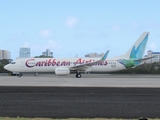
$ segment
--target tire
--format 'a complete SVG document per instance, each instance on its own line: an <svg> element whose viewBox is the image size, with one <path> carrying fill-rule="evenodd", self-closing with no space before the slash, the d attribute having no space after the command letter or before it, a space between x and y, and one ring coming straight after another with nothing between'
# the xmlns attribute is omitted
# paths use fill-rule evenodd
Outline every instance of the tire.
<svg viewBox="0 0 160 120"><path fill-rule="evenodd" d="M81 74L78 74L77 77L80 78L81 78Z"/></svg>

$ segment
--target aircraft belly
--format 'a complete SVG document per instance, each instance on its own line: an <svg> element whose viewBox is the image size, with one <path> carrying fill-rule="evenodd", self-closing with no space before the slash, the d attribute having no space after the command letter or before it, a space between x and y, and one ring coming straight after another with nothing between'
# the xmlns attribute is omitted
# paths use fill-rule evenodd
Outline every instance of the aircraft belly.
<svg viewBox="0 0 160 120"><path fill-rule="evenodd" d="M126 69L125 66L118 64L120 65L112 66L114 65L110 66L112 65L102 66L94 66L90 68L90 72L112 72L116 71L125 70Z"/></svg>
<svg viewBox="0 0 160 120"><path fill-rule="evenodd" d="M52 66L53 67L49 66L45 66L47 67L34 67L33 70L35 72L54 72L55 70L56 69Z"/></svg>
<svg viewBox="0 0 160 120"><path fill-rule="evenodd" d="M22 68L17 70L17 71L22 72L54 72L55 68L51 67L36 67L28 68L24 67L27 69Z"/></svg>

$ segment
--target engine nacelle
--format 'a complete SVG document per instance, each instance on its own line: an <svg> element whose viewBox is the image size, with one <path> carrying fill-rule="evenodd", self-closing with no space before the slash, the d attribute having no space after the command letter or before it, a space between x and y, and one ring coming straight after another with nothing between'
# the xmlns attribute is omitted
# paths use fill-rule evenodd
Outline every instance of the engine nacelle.
<svg viewBox="0 0 160 120"><path fill-rule="evenodd" d="M65 68L59 67L60 68L55 68L55 74L58 75L69 75L70 73L70 69L69 68Z"/></svg>

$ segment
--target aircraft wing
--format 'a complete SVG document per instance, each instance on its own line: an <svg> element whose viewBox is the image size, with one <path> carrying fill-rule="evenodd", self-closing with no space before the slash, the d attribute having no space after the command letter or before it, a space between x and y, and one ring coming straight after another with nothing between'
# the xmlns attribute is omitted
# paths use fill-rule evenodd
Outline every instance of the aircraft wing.
<svg viewBox="0 0 160 120"><path fill-rule="evenodd" d="M92 62L79 65L74 66L69 69L74 70L84 70L91 66L95 65L96 63L100 63L106 60L107 56L108 56L109 50L108 50L103 57L99 60Z"/></svg>

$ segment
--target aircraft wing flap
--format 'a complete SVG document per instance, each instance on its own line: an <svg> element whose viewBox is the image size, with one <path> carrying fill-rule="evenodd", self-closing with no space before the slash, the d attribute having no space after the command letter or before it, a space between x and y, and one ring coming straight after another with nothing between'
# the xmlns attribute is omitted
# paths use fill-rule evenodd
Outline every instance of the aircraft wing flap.
<svg viewBox="0 0 160 120"><path fill-rule="evenodd" d="M98 63L100 63L106 60L107 56L108 56L109 50L105 53L105 54L100 60L93 62L82 64L74 66L69 69L74 70L76 70L87 69L87 68L92 66Z"/></svg>
<svg viewBox="0 0 160 120"><path fill-rule="evenodd" d="M71 70L74 69L74 70L83 69L90 67L97 63L98 61L94 62L93 62L80 65L77 65L70 68Z"/></svg>
<svg viewBox="0 0 160 120"><path fill-rule="evenodd" d="M84 70L96 64L97 63L103 62L99 60L94 62L93 62L80 65L77 65L70 68L72 70Z"/></svg>

